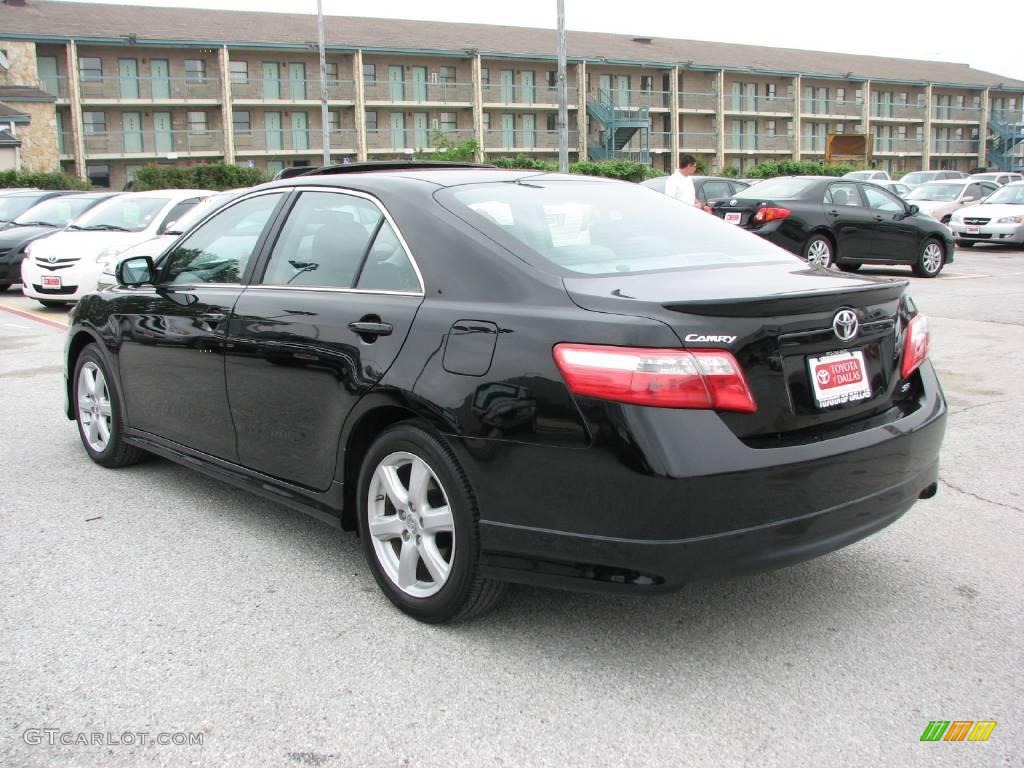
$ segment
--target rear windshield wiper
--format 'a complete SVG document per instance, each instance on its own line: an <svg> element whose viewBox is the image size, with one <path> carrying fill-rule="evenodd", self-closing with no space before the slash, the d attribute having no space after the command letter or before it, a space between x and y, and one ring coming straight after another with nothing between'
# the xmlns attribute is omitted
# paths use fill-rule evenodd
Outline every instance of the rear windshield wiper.
<svg viewBox="0 0 1024 768"><path fill-rule="evenodd" d="M101 224L87 227L76 227L76 229L87 231L118 231L127 232L132 231L127 228L110 224Z"/></svg>
<svg viewBox="0 0 1024 768"><path fill-rule="evenodd" d="M44 226L55 227L60 226L60 224L44 221L34 221L30 222L24 222L22 223L14 222L14 226Z"/></svg>

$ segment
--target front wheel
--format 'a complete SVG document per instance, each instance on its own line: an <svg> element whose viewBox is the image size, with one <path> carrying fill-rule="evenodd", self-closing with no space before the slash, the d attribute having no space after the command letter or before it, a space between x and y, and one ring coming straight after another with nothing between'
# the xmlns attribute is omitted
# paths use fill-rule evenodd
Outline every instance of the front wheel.
<svg viewBox="0 0 1024 768"><path fill-rule="evenodd" d="M937 241L933 239L928 239L923 245L917 262L913 267L914 272L918 277L932 278L936 277L941 271L944 265L944 251L942 245Z"/></svg>
<svg viewBox="0 0 1024 768"><path fill-rule="evenodd" d="M429 624L472 618L492 608L504 594L508 585L482 577L479 571L478 509L469 481L450 448L426 429L409 422L392 427L380 435L364 458L358 486L358 522L365 555L378 585L394 605L414 618Z"/></svg>
<svg viewBox="0 0 1024 768"><path fill-rule="evenodd" d="M831 241L826 236L818 234L811 237L804 246L803 255L809 264L825 268L827 268L833 263L834 257L834 250Z"/></svg>
<svg viewBox="0 0 1024 768"><path fill-rule="evenodd" d="M96 463L109 468L116 468L138 463L145 455L143 451L124 442L124 424L120 409L116 385L95 344L90 344L84 348L76 362L73 393L76 419L83 444L88 454Z"/></svg>

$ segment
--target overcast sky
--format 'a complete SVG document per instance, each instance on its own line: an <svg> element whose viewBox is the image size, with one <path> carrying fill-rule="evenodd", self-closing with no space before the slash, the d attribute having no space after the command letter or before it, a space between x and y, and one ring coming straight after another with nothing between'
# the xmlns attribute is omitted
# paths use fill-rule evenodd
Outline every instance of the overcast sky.
<svg viewBox="0 0 1024 768"><path fill-rule="evenodd" d="M987 33L991 22L984 9L951 4L895 2L891 0L859 0L847 3L824 3L819 0L733 0L726 2L683 0L565 0L567 29L680 38L967 63L972 67L1024 81L1024 58L1010 34L1014 29L1012 22L1005 35ZM555 28L557 0L511 0L508 4L486 0L365 0L323 0L325 14L469 22ZM316 0L106 0L122 4L217 8L237 10L316 13ZM1008 22L1012 15L1012 3L1000 5Z"/></svg>

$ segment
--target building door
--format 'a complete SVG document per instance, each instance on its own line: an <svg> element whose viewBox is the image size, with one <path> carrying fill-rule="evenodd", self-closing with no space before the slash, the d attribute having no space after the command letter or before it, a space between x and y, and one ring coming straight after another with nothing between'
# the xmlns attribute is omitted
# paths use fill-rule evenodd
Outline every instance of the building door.
<svg viewBox="0 0 1024 768"><path fill-rule="evenodd" d="M427 101L427 68L422 66L414 66L412 69L413 95L413 100L419 102L423 102Z"/></svg>
<svg viewBox="0 0 1024 768"><path fill-rule="evenodd" d="M262 66L263 82L263 98L268 99L280 99L281 95L280 80L280 65L276 62L263 62Z"/></svg>
<svg viewBox="0 0 1024 768"><path fill-rule="evenodd" d="M740 111L742 103L742 84L737 82L731 83L730 109L734 111Z"/></svg>
<svg viewBox="0 0 1024 768"><path fill-rule="evenodd" d="M615 104L619 107L627 107L630 103L630 76L626 75L617 75L615 79L616 93Z"/></svg>
<svg viewBox="0 0 1024 768"><path fill-rule="evenodd" d="M150 59L152 99L169 99L171 96L171 87L169 73L169 62L165 59Z"/></svg>
<svg viewBox="0 0 1024 768"><path fill-rule="evenodd" d="M403 67L399 65L392 65L388 67L389 95L390 100L396 102L405 100L404 91L404 78Z"/></svg>
<svg viewBox="0 0 1024 768"><path fill-rule="evenodd" d="M167 154L174 151L174 146L172 128L172 117L170 112L154 112L153 117L154 125L155 147L156 152L160 154Z"/></svg>
<svg viewBox="0 0 1024 768"><path fill-rule="evenodd" d="M502 129L502 146L505 148L510 148L515 146L515 118L513 114L506 113L502 115L501 119Z"/></svg>
<svg viewBox="0 0 1024 768"><path fill-rule="evenodd" d="M603 74L599 76L599 95L604 95L610 102L613 98L612 87L612 79L611 75Z"/></svg>
<svg viewBox="0 0 1024 768"><path fill-rule="evenodd" d="M293 111L291 115L292 125L292 148L299 150L307 150L309 146L308 119L307 113L303 111Z"/></svg>
<svg viewBox="0 0 1024 768"><path fill-rule="evenodd" d="M405 117L404 113L398 112L392 112L390 115L390 121L391 143L392 149L399 150L404 150L406 145L405 132Z"/></svg>
<svg viewBox="0 0 1024 768"><path fill-rule="evenodd" d="M423 149L431 146L430 141L428 128L429 124L428 113L424 112L417 112L413 114L414 142L415 149Z"/></svg>
<svg viewBox="0 0 1024 768"><path fill-rule="evenodd" d="M743 94L744 98L743 109L745 111L757 111L757 83L745 83L743 86Z"/></svg>
<svg viewBox="0 0 1024 768"><path fill-rule="evenodd" d="M751 121L745 121L743 133L744 137L744 149L749 150L757 149L757 125L756 121L749 120Z"/></svg>
<svg viewBox="0 0 1024 768"><path fill-rule="evenodd" d="M141 125L141 113L137 112L124 112L122 115L122 123L124 150L125 153L139 153L143 152L143 137Z"/></svg>
<svg viewBox="0 0 1024 768"><path fill-rule="evenodd" d="M119 90L121 99L139 99L138 63L136 59L125 59L119 59Z"/></svg>
<svg viewBox="0 0 1024 768"><path fill-rule="evenodd" d="M70 154L67 137L65 133L63 114L59 109L55 113L56 121L58 148L60 154Z"/></svg>
<svg viewBox="0 0 1024 768"><path fill-rule="evenodd" d="M266 136L266 148L269 150L281 150L283 145L282 116L280 112L273 111L269 111L265 113L264 119Z"/></svg>
<svg viewBox="0 0 1024 768"><path fill-rule="evenodd" d="M501 70L500 74L501 96L502 103L512 103L515 101L514 70Z"/></svg>
<svg viewBox="0 0 1024 768"><path fill-rule="evenodd" d="M52 95L60 96L57 57L45 56L41 56L37 58L37 71L41 82L42 88Z"/></svg>
<svg viewBox="0 0 1024 768"><path fill-rule="evenodd" d="M522 116L522 136L521 145L525 148L533 149L536 145L536 116L532 114L527 114Z"/></svg>
<svg viewBox="0 0 1024 768"><path fill-rule="evenodd" d="M306 90L306 71L304 63L291 62L288 66L289 92L289 98L296 100L300 100L308 98Z"/></svg>
<svg viewBox="0 0 1024 768"><path fill-rule="evenodd" d="M530 104L534 103L535 99L535 72L531 71L524 71L521 73L522 91L522 96L521 101Z"/></svg>

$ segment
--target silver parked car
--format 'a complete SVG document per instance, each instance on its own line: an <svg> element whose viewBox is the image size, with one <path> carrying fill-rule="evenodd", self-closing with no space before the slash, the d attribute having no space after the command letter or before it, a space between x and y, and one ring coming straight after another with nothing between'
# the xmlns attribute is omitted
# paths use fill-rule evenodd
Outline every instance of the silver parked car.
<svg viewBox="0 0 1024 768"><path fill-rule="evenodd" d="M1011 183L1024 180L1024 174L1011 172L1000 171L996 172L984 172L973 174L968 178L971 180L980 180L991 181L1001 186Z"/></svg>
<svg viewBox="0 0 1024 768"><path fill-rule="evenodd" d="M982 203L963 208L952 215L949 226L957 240L957 246L972 246L977 242L985 242L1014 245L1020 247L1024 246L1024 180L1005 185L993 193Z"/></svg>
<svg viewBox="0 0 1024 768"><path fill-rule="evenodd" d="M967 174L960 171L944 170L933 170L931 171L921 171L908 173L899 179L900 182L912 188L931 181L950 180L963 179L967 178Z"/></svg>
<svg viewBox="0 0 1024 768"><path fill-rule="evenodd" d="M889 180L890 181L880 180L872 180L871 183L884 188L896 195L902 198L911 191L910 187L900 182Z"/></svg>
<svg viewBox="0 0 1024 768"><path fill-rule="evenodd" d="M913 188L904 199L916 205L920 211L944 223L948 223L953 213L966 205L977 202L986 197L999 188L994 182L984 181L971 181L965 180L946 180L929 182Z"/></svg>
<svg viewBox="0 0 1024 768"><path fill-rule="evenodd" d="M890 174L883 170L861 170L849 172L843 175L843 178L847 178L862 181L887 181L891 180Z"/></svg>

